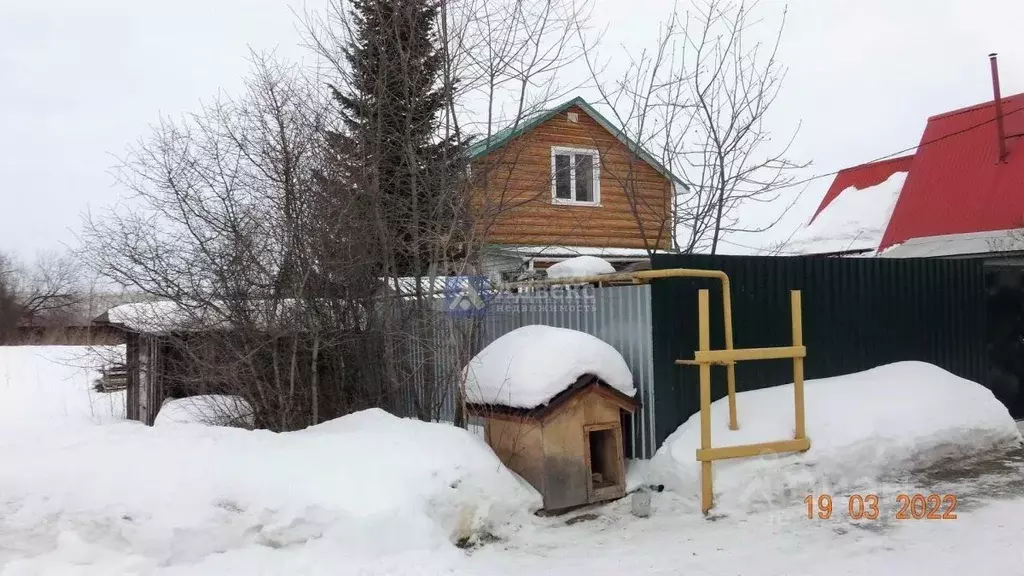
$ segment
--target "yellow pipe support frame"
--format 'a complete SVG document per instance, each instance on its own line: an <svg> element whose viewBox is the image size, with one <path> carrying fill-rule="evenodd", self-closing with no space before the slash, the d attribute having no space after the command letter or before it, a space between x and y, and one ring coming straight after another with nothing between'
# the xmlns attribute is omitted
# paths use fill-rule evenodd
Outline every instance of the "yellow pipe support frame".
<svg viewBox="0 0 1024 576"><path fill-rule="evenodd" d="M742 361L802 358L806 356L806 349L802 346L790 346L788 347L756 348L743 349L699 351L695 353L694 362L699 365L704 363L720 365L727 365Z"/></svg>
<svg viewBox="0 0 1024 576"><path fill-rule="evenodd" d="M699 346L694 355L694 360L675 360L678 365L698 365L700 380L700 447L696 452L696 458L701 464L701 501L702 511L706 516L713 506L713 489L712 462L717 460L758 456L768 454L807 451L810 447L810 440L806 437L804 402L803 360L807 352L803 344L801 295L799 290L791 291L791 310L793 345L787 347L717 350L710 350L710 318L708 290L702 288L698 295L698 316ZM711 448L711 410L710 405L711 365L723 364L733 368L738 361L784 359L792 358L794 365L794 439L715 448Z"/></svg>
<svg viewBox="0 0 1024 576"><path fill-rule="evenodd" d="M803 359L806 355L806 350L803 355L793 357L794 396L795 422L795 438L798 440L806 438L805 427L804 398L804 372ZM803 348L801 291L794 289L791 293L792 339L794 348Z"/></svg>
<svg viewBox="0 0 1024 576"><path fill-rule="evenodd" d="M730 362L726 364L727 374L727 392L729 399L728 405L729 409L729 426L730 430L737 430L738 426L736 401L735 362ZM722 280L723 284L723 300L725 331L725 342L727 350L733 350L733 340L731 306L731 291L728 278L726 275Z"/></svg>
<svg viewBox="0 0 1024 576"><path fill-rule="evenodd" d="M701 450L706 451L711 449L711 393L710 388L711 384L710 363L701 363L699 367L700 391L700 410ZM699 351L706 351L710 350L710 329L709 292L705 289L701 289L698 296L699 318ZM702 513L707 514L713 505L712 472L712 464L711 460L701 461L702 485Z"/></svg>
<svg viewBox="0 0 1024 576"><path fill-rule="evenodd" d="M634 284L641 284L657 279L689 277L715 279L720 280L722 292L724 334L725 338L725 349L730 351L734 348L730 280L725 272L718 270L710 270L678 268L674 269L651 270L569 278L549 279L512 283L507 286L511 288L528 288L540 286L591 283L613 283L630 282ZM727 364L727 387L729 411L729 430L738 430L738 421L736 403L735 364Z"/></svg>
<svg viewBox="0 0 1024 576"><path fill-rule="evenodd" d="M783 453L805 451L811 446L808 438L750 444L697 450L697 461L709 461L757 456L776 453Z"/></svg>

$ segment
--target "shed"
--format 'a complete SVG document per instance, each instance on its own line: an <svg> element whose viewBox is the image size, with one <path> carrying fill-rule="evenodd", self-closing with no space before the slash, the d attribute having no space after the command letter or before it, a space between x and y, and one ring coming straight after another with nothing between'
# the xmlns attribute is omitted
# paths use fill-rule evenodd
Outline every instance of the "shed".
<svg viewBox="0 0 1024 576"><path fill-rule="evenodd" d="M637 408L636 400L613 387L593 374L585 374L544 405L532 408L520 408L490 404L468 404L470 415L483 419L487 442L505 465L520 475L543 495L544 509L553 511L624 497L626 488L622 427L624 413L632 414Z"/></svg>

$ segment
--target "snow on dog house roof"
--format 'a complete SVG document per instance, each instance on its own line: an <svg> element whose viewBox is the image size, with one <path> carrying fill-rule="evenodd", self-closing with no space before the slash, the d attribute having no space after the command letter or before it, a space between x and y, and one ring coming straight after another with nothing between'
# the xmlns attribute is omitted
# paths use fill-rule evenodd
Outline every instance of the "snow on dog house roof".
<svg viewBox="0 0 1024 576"><path fill-rule="evenodd" d="M635 407L635 390L631 372L622 356L610 345L592 335L569 329L539 325L528 325L509 332L494 341L478 353L466 366L466 391L469 402L476 405L497 406L528 411L540 407L556 405L555 399L568 397L560 394L594 385L604 388L611 397Z"/></svg>

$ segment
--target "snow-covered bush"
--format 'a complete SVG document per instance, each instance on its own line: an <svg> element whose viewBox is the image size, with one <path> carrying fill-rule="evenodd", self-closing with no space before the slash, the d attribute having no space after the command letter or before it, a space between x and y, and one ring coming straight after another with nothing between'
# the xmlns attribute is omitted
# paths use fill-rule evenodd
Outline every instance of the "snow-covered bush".
<svg viewBox="0 0 1024 576"><path fill-rule="evenodd" d="M922 362L900 362L853 374L805 382L806 431L812 445L807 452L717 461L713 464L716 509L755 506L778 499L799 498L826 488L834 493L856 486L876 487L880 479L895 472L923 467L949 457L963 457L1021 442L1021 436L1007 410L987 388ZM726 397L712 404L712 446L719 447L789 439L793 438L794 408L793 385L737 393L739 431L728 430L728 406ZM662 485L699 506L700 466L694 455L700 444L700 426L697 412L668 437L651 461L647 482Z"/></svg>
<svg viewBox="0 0 1024 576"><path fill-rule="evenodd" d="M224 395L199 395L177 399L168 399L164 401L154 421L154 426L162 426L174 424L199 424L242 427L251 428L255 423L255 414L250 404L240 396Z"/></svg>

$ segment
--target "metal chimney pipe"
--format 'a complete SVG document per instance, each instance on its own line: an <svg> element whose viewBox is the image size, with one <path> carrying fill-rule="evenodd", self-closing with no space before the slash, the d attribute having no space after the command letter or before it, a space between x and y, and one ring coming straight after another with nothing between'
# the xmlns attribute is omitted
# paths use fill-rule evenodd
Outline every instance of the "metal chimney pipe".
<svg viewBox="0 0 1024 576"><path fill-rule="evenodd" d="M998 144L998 154L997 163L1003 163L1007 154L1004 122L999 79L998 72L997 53L989 54L994 97L994 103L996 115L996 125Z"/></svg>

